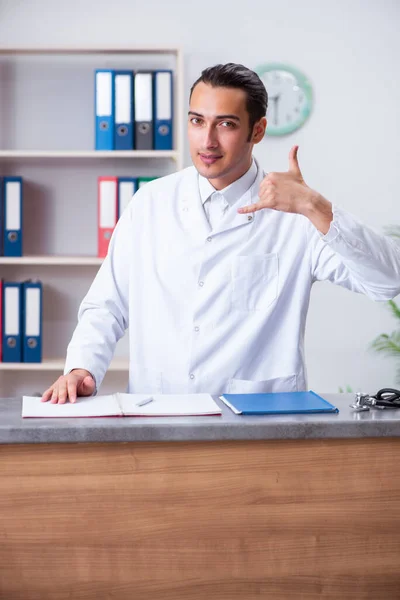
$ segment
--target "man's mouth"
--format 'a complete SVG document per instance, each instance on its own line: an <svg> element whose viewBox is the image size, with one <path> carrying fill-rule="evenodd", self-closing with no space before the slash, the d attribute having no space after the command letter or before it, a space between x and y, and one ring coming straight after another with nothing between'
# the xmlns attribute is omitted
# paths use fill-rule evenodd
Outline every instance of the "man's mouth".
<svg viewBox="0 0 400 600"><path fill-rule="evenodd" d="M204 154L200 153L199 155L203 163L209 165L214 163L222 157L221 155Z"/></svg>

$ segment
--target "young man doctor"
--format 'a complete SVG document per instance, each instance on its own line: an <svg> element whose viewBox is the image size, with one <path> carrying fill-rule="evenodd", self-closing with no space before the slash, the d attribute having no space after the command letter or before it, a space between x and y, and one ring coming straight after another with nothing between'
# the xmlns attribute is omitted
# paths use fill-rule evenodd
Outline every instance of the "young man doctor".
<svg viewBox="0 0 400 600"><path fill-rule="evenodd" d="M328 280L379 301L391 299L400 292L400 248L391 240L363 226L344 210L334 206L305 183L297 159L297 147L291 148L288 172L265 174L252 155L253 146L263 139L266 128L267 93L259 77L244 66L230 63L206 69L192 87L188 117L188 134L193 166L151 182L137 192L120 219L111 240L108 254L80 307L78 324L68 347L64 374L42 396L53 403L75 402L77 396L93 394L99 388L113 355L118 340L129 326L130 348L129 391L133 393L197 393L293 391L307 389L304 349L305 324L312 284L317 280Z"/></svg>

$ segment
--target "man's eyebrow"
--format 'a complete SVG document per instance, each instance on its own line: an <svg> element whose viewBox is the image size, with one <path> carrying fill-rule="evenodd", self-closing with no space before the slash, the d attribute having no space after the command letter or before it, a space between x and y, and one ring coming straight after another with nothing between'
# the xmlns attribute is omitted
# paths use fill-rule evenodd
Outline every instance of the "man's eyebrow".
<svg viewBox="0 0 400 600"><path fill-rule="evenodd" d="M240 122L240 118L238 116L231 114L228 114L224 115L218 115L214 118L219 119L232 119L237 121ZM188 115L192 115L203 118L203 115L194 111L190 111L189 110Z"/></svg>

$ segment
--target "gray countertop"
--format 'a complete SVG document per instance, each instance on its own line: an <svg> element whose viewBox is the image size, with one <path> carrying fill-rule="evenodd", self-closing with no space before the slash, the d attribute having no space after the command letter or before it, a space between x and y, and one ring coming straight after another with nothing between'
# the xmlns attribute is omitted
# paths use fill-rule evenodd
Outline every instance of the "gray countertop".
<svg viewBox="0 0 400 600"><path fill-rule="evenodd" d="M332 414L246 416L237 416L216 397L215 400L222 409L222 416L198 417L138 417L108 418L21 418L22 397L0 398L0 444L23 443L67 443L90 442L183 441L252 440L273 439L295 439L389 437L393 436L400 437L400 409L374 410L356 413L348 406L354 399L354 394L320 394L339 409L339 413Z"/></svg>

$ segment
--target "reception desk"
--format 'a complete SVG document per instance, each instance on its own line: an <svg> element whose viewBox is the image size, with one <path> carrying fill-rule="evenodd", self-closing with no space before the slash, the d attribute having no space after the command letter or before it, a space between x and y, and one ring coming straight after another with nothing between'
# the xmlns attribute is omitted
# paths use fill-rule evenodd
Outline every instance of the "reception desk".
<svg viewBox="0 0 400 600"><path fill-rule="evenodd" d="M293 600L348 599L395 600L400 599L400 410L355 413L348 407L353 398L351 394L322 395L340 409L339 414L248 417L236 416L218 400L223 412L222 417L49 419L21 419L21 398L0 399L0 598L7 600L236 600Z"/></svg>

